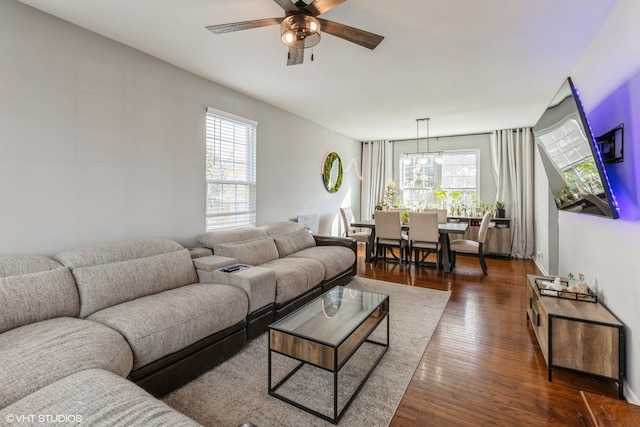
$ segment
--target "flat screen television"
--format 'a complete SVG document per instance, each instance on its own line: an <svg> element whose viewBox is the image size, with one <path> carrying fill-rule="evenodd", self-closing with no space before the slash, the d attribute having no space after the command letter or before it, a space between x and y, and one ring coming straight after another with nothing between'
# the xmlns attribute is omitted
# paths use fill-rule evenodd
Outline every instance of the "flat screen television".
<svg viewBox="0 0 640 427"><path fill-rule="evenodd" d="M555 201L556 205L560 210L597 215L613 218L619 218L619 209L611 188L606 172L599 147L592 133L578 93L571 79L568 77L534 127L533 132Z"/></svg>

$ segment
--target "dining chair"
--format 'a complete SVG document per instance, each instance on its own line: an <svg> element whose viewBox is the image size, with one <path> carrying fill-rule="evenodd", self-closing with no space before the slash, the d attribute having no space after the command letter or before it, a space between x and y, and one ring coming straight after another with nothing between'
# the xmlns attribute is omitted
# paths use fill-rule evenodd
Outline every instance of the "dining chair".
<svg viewBox="0 0 640 427"><path fill-rule="evenodd" d="M346 207L344 208L340 208L341 215L345 232L345 236L355 239L358 242L362 242L366 244L366 250L369 250L368 246L370 238L370 232L359 231L355 228L350 225L355 221L351 207Z"/></svg>
<svg viewBox="0 0 640 427"><path fill-rule="evenodd" d="M379 258L383 257L386 262L386 259L387 250L390 250L393 258L399 261L401 269L403 262L408 263L408 236L402 233L401 219L399 211L380 211L375 213L374 224L375 222L376 249L376 256L373 264L376 265ZM399 256L396 256L392 249L399 249Z"/></svg>
<svg viewBox="0 0 640 427"><path fill-rule="evenodd" d="M420 263L424 261L429 254L435 252L437 256L436 267L436 272L439 272L439 267L442 262L442 247L440 241L440 235L438 227L438 213L434 212L421 213L409 212L409 219L410 228L409 232L410 252L414 254L414 263L417 268ZM424 257L420 258L421 253L424 253Z"/></svg>
<svg viewBox="0 0 640 427"><path fill-rule="evenodd" d="M447 221L447 210L445 209L423 209L422 212L427 213L437 213L438 219L438 223L446 223Z"/></svg>
<svg viewBox="0 0 640 427"><path fill-rule="evenodd" d="M450 243L451 263L452 268L455 267L456 255L457 252L478 254L480 265L483 271L484 275L487 275L487 267L484 258L483 247L488 231L493 214L491 211L484 214L484 215L479 228L477 240L458 239L454 240Z"/></svg>

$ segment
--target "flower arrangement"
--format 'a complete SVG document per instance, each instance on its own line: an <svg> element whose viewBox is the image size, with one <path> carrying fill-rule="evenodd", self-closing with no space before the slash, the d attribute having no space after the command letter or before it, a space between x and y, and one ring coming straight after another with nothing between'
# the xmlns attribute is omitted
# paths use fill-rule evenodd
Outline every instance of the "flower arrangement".
<svg viewBox="0 0 640 427"><path fill-rule="evenodd" d="M383 205L390 206L392 206L395 193L395 181L394 183L393 181L388 184L384 193L384 198Z"/></svg>

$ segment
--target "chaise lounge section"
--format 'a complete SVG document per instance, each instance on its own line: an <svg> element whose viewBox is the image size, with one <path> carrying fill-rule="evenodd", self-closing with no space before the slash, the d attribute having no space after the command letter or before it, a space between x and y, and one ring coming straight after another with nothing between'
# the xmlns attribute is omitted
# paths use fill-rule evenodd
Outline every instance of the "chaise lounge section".
<svg viewBox="0 0 640 427"><path fill-rule="evenodd" d="M8 406L40 389L79 371L96 368L111 372L114 376L127 377L133 366L133 354L124 337L112 329L94 321L79 319L80 301L77 289L70 270L52 259L42 256L15 256L0 258L0 362L0 409Z"/></svg>

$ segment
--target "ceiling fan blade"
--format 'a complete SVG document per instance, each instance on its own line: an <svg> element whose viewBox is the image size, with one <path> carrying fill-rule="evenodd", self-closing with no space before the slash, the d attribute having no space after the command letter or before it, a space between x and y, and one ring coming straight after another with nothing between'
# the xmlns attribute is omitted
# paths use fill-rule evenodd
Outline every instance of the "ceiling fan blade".
<svg viewBox="0 0 640 427"><path fill-rule="evenodd" d="M305 10L311 13L312 15L317 16L321 14L325 13L347 0L313 0L310 4L306 6Z"/></svg>
<svg viewBox="0 0 640 427"><path fill-rule="evenodd" d="M321 31L365 47L372 50L376 48L382 41L385 37L336 22L319 18L318 19L321 24Z"/></svg>
<svg viewBox="0 0 640 427"><path fill-rule="evenodd" d="M247 21L232 23L222 24L207 26L206 29L215 34L223 34L231 32L250 29L267 26L279 25L283 18L267 18L257 20Z"/></svg>
<svg viewBox="0 0 640 427"><path fill-rule="evenodd" d="M273 0L288 13L291 12L297 12L300 10L299 9L295 4L290 1L292 0Z"/></svg>
<svg viewBox="0 0 640 427"><path fill-rule="evenodd" d="M289 48L287 66L294 65L302 64L304 59L304 49Z"/></svg>

